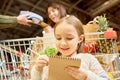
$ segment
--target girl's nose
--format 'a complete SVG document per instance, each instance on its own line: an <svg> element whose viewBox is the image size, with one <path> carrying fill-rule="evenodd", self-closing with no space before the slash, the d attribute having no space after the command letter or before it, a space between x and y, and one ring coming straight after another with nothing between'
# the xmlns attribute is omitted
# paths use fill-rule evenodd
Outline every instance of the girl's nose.
<svg viewBox="0 0 120 80"><path fill-rule="evenodd" d="M61 45L66 45L67 44L65 40L61 40Z"/></svg>

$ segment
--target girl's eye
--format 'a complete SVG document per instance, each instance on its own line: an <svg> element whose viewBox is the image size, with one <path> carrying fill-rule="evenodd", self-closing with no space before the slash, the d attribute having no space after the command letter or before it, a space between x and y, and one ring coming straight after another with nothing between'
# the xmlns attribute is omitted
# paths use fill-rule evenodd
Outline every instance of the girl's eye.
<svg viewBox="0 0 120 80"><path fill-rule="evenodd" d="M65 38L68 40L72 40L74 38Z"/></svg>
<svg viewBox="0 0 120 80"><path fill-rule="evenodd" d="M61 38L56 38L57 40L61 40Z"/></svg>

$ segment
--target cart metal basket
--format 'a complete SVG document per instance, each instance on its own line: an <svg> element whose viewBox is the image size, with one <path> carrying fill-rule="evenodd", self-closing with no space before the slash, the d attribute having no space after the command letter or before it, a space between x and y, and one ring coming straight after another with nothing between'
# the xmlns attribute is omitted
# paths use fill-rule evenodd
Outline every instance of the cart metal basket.
<svg viewBox="0 0 120 80"><path fill-rule="evenodd" d="M35 54L40 51L41 50L42 50L48 46L54 46L55 40L52 40L55 38L51 37L44 38L42 37L37 37L35 38L30 38L18 39L4 40L0 41L0 80L29 80L30 78L30 64L31 54L33 54L32 56L34 55L34 58L39 55ZM31 62L31 64L35 62L34 60L36 59L34 59L32 59Z"/></svg>

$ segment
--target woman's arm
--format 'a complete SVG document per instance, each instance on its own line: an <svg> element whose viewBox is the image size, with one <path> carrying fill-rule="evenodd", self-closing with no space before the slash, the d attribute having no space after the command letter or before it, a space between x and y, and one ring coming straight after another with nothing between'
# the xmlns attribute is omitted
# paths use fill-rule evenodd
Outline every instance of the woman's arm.
<svg viewBox="0 0 120 80"><path fill-rule="evenodd" d="M20 15L16 17L14 16L10 16L0 15L0 28L3 28L14 27L18 24L17 23L29 26L30 24L28 23L33 23L33 21L32 20L28 20L27 17L31 15L29 14L22 14L24 15Z"/></svg>
<svg viewBox="0 0 120 80"><path fill-rule="evenodd" d="M16 17L12 17L8 16L0 15L0 28L4 28L13 27L17 25L17 18Z"/></svg>

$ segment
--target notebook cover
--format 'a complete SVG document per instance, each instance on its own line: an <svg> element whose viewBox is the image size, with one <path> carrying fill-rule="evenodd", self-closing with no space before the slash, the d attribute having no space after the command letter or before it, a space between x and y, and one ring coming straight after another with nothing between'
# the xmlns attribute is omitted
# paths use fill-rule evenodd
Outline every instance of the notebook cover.
<svg viewBox="0 0 120 80"><path fill-rule="evenodd" d="M49 67L48 80L76 80L72 77L64 70L66 66L67 67L69 64L71 66L80 67L81 60L79 59L67 57L57 56L50 56L49 59Z"/></svg>

